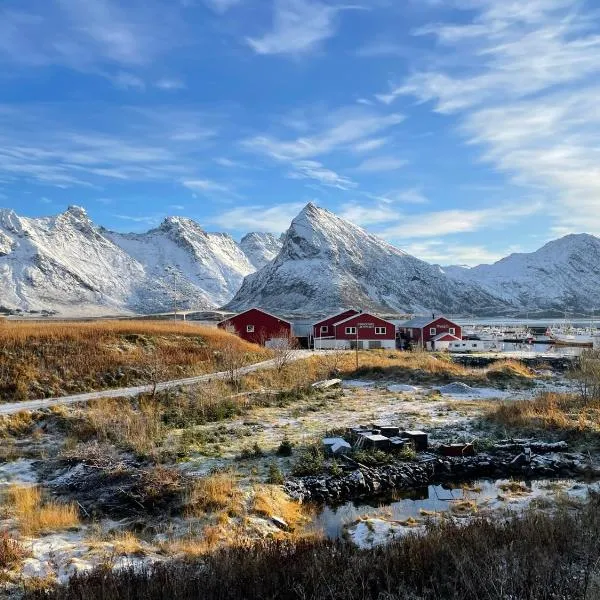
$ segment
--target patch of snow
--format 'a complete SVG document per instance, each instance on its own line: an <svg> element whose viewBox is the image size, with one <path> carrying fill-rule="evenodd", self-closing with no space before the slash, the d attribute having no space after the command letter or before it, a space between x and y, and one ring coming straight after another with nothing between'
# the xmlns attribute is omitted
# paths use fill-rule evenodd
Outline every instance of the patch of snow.
<svg viewBox="0 0 600 600"><path fill-rule="evenodd" d="M387 386L387 391L395 393L404 393L402 392L414 393L419 392L421 388L414 386L406 384L392 384Z"/></svg>
<svg viewBox="0 0 600 600"><path fill-rule="evenodd" d="M371 381L357 380L344 380L341 387L350 388L370 388L375 386L375 382Z"/></svg>
<svg viewBox="0 0 600 600"><path fill-rule="evenodd" d="M33 467L33 465L38 461L22 458L17 459L17 460L0 465L0 486L3 486L17 483L18 484L34 484L38 482L37 474Z"/></svg>

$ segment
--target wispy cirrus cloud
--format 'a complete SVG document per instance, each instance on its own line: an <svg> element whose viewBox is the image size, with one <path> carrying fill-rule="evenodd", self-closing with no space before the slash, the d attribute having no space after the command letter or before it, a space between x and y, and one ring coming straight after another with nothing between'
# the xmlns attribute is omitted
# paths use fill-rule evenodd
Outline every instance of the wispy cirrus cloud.
<svg viewBox="0 0 600 600"><path fill-rule="evenodd" d="M349 177L339 174L322 164L322 158L332 154L354 152L365 153L381 147L386 142L386 138L378 138L377 135L389 130L403 121L404 117L397 113L381 114L359 106L349 109L343 109L329 113L308 123L303 120L303 136L297 136L296 132L291 136L258 135L242 141L242 147L247 151L265 155L276 161L289 164L293 170L289 176L296 179L311 178L325 185L342 189L350 189L357 185ZM365 171L385 170L392 167L391 161L382 161L378 164L362 161Z"/></svg>
<svg viewBox="0 0 600 600"><path fill-rule="evenodd" d="M450 235L477 231L486 228L500 228L509 223L518 221L519 219L539 213L544 207L543 203L531 199L531 202L517 204L507 203L490 208L478 209L453 209L406 215L401 215L397 222L389 225L380 233L384 238L392 240L422 238Z"/></svg>
<svg viewBox="0 0 600 600"><path fill-rule="evenodd" d="M292 220L304 206L304 203L288 203L274 206L258 205L254 205L246 207L240 207L221 213L209 222L227 230L250 231L263 231L275 233L280 233L288 229Z"/></svg>
<svg viewBox="0 0 600 600"><path fill-rule="evenodd" d="M203 114L179 109L175 111L125 108L107 110L94 106L94 123L83 122L66 114L57 114L53 107L42 105L30 105L26 107L0 106L0 177L12 182L25 181L64 187L78 186L99 187L111 182L176 181L197 179L198 155L210 145L213 130L202 129L202 123L207 117ZM179 139L182 119L186 124L186 131L196 132L192 139ZM121 125L117 128L113 127L115 122Z"/></svg>
<svg viewBox="0 0 600 600"><path fill-rule="evenodd" d="M211 9L217 13L222 15L228 11L232 8L240 4L244 0L205 0L205 2Z"/></svg>
<svg viewBox="0 0 600 600"><path fill-rule="evenodd" d="M481 245L475 245L463 244L442 239L431 239L402 245L402 249L412 255L420 259L431 263L445 265L452 265L475 266L484 263L491 263L500 259L508 254L509 249L504 249L500 251L492 251Z"/></svg>
<svg viewBox="0 0 600 600"><path fill-rule="evenodd" d="M478 0L476 3L456 4L474 11L471 22L437 23L420 28L415 35L436 37L441 54L452 57L451 61L437 61L428 69L417 71L377 97L383 104L391 104L401 96L410 95L422 102L431 103L438 113L459 116L461 131L470 143L482 148L482 159L513 178L513 182L543 190L548 200L547 209L554 220L556 231L600 231L600 213L597 200L600 196L600 153L597 142L600 132L600 113L595 100L600 89L600 36L598 32L598 13L589 10L593 3L577 0L510 0L500 3L493 0Z"/></svg>
<svg viewBox="0 0 600 600"><path fill-rule="evenodd" d="M311 160L294 161L292 164L294 170L289 173L288 177L295 179L311 179L316 181L323 185L344 190L354 188L357 184L350 179L339 174L330 169L325 168L321 163Z"/></svg>
<svg viewBox="0 0 600 600"><path fill-rule="evenodd" d="M260 37L246 37L246 42L257 54L270 55L282 54L297 55L309 52L319 48L322 43L336 33L337 26L336 22L340 11L356 7L340 5L336 6L324 3L317 0L274 0L274 10L272 30Z"/></svg>

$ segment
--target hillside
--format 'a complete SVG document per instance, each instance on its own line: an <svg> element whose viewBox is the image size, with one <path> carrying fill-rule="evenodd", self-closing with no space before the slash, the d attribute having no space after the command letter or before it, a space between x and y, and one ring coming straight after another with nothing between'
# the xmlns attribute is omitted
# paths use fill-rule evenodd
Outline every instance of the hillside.
<svg viewBox="0 0 600 600"><path fill-rule="evenodd" d="M596 310L600 307L600 238L587 234L572 234L550 242L535 252L512 254L491 265L481 265L468 269L457 267L452 267L445 269L446 274L458 281L478 284L490 294L495 296L515 308L525 310L550 310L576 312L588 312Z"/></svg>
<svg viewBox="0 0 600 600"><path fill-rule="evenodd" d="M239 291L226 308L239 311L256 305L274 311L319 314L350 306L389 312L420 312L439 311L458 312L469 306L471 310L480 312L497 311L504 308L503 303L474 284L459 283L448 277L438 268L411 256L328 211L309 203L293 221L283 240L283 246L277 257L258 272L247 277Z"/></svg>

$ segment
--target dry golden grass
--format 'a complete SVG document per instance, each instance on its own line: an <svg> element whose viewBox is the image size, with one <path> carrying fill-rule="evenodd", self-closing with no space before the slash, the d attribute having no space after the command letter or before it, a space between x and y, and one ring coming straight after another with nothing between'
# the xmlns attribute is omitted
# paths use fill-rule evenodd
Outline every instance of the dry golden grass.
<svg viewBox="0 0 600 600"><path fill-rule="evenodd" d="M487 415L487 419L506 428L530 430L556 430L568 433L600 433L600 400L584 400L580 396L572 394L544 393L531 400L507 402L491 407Z"/></svg>
<svg viewBox="0 0 600 600"><path fill-rule="evenodd" d="M190 490L188 498L188 516L201 516L207 513L222 511L230 515L239 515L244 511L243 494L239 487L236 475L231 471L213 474L196 480Z"/></svg>
<svg viewBox="0 0 600 600"><path fill-rule="evenodd" d="M76 505L72 503L61 503L54 501L43 501L41 490L36 486L28 486L11 485L8 491L8 503L18 522L19 529L26 535L31 535L79 526L79 513Z"/></svg>
<svg viewBox="0 0 600 600"><path fill-rule="evenodd" d="M173 321L96 321L78 323L54 322L48 323L8 322L0 328L0 400L10 401L130 385L211 372L223 367L224 354L232 349L239 355L242 365L270 357L270 352L217 328Z"/></svg>
<svg viewBox="0 0 600 600"><path fill-rule="evenodd" d="M127 531L116 534L110 541L113 545L115 552L120 555L142 555L146 553L140 540L136 537L134 533Z"/></svg>
<svg viewBox="0 0 600 600"><path fill-rule="evenodd" d="M299 503L291 499L280 487L273 485L262 485L260 486L255 486L253 492L252 511L262 516L271 517L277 517L282 519L287 523L291 530L295 529L299 526L305 524L308 518L307 513Z"/></svg>

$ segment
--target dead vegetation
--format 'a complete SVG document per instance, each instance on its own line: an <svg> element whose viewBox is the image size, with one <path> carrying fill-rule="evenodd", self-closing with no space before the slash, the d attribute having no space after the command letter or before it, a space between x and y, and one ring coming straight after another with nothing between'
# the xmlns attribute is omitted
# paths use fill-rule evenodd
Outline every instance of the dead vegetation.
<svg viewBox="0 0 600 600"><path fill-rule="evenodd" d="M7 322L0 329L0 401L15 401L156 382L160 380L196 375L225 369L227 356L233 352L241 366L270 357L270 352L217 328L172 321L97 321L80 323L37 323Z"/></svg>
<svg viewBox="0 0 600 600"><path fill-rule="evenodd" d="M587 438L600 444L600 399L588 399L577 394L562 394L551 392L539 394L534 400L510 401L492 405L486 416L487 421L505 429L534 434L542 432L554 432L573 440L583 440Z"/></svg>
<svg viewBox="0 0 600 600"><path fill-rule="evenodd" d="M122 598L176 598L180 600L230 598L244 598L248 600L273 600L290 597L337 600L398 600L409 599L430 600L503 600L507 599L590 600L600 595L600 574L597 558L600 554L600 505L596 497L584 510L572 513L565 510L552 515L529 511L523 518L487 520L480 518L465 524L447 523L429 527L425 535L411 535L372 550L361 550L345 542L308 539L277 540L251 545L240 545L203 555L200 561L177 561L160 564L144 569L137 566L118 571L101 570L76 576L66 585L47 593L38 592L26 594L25 600L60 600Z"/></svg>
<svg viewBox="0 0 600 600"><path fill-rule="evenodd" d="M16 518L18 527L23 534L28 536L71 528L79 526L79 512L77 506L72 503L65 503L43 499L41 488L34 486L27 486L11 485L8 491L7 502L9 512Z"/></svg>
<svg viewBox="0 0 600 600"><path fill-rule="evenodd" d="M0 534L0 583L1 583L8 578L10 571L14 570L29 554L26 548L17 540L10 536L5 532Z"/></svg>

